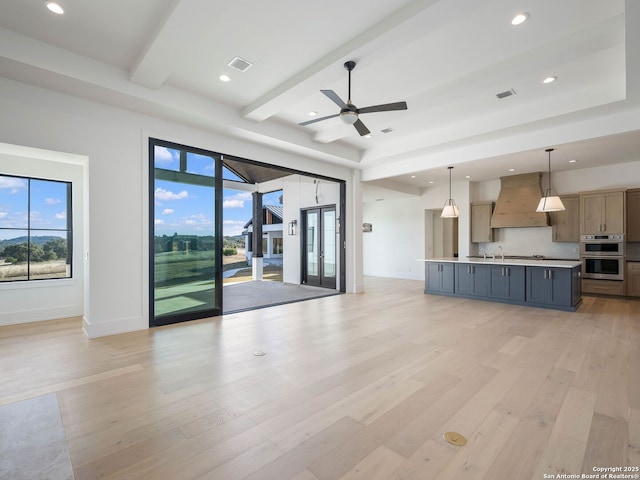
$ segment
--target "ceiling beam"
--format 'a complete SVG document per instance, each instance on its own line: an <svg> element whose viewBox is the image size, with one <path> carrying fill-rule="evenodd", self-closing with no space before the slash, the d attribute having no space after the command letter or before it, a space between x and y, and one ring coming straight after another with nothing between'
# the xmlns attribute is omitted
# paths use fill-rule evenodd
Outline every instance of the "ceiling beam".
<svg viewBox="0 0 640 480"><path fill-rule="evenodd" d="M220 15L221 3L209 0L174 0L167 11L163 20L158 23L156 31L151 35L149 41L142 50L129 72L131 82L150 88L159 88L173 72L182 59L189 54L190 50L207 31L211 25L210 19Z"/></svg>
<svg viewBox="0 0 640 480"><path fill-rule="evenodd" d="M263 121L276 114L285 107L298 101L309 93L303 84L311 78L324 72L328 69L335 69L336 63L342 62L346 56L360 49L365 48L371 49L378 45L382 48L388 40L387 35L404 23L411 20L415 21L417 16L436 4L439 0L415 0L404 7L399 9L391 15L373 27L365 31L329 54L315 62L310 66L293 76L246 107L242 113L242 117L257 121ZM403 42L407 40L405 30L397 35L404 35Z"/></svg>

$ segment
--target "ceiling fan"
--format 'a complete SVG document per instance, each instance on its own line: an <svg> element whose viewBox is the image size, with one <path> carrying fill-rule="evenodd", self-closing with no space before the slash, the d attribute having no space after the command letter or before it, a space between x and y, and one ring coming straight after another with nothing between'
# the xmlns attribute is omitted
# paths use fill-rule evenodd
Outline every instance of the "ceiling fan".
<svg viewBox="0 0 640 480"><path fill-rule="evenodd" d="M305 122L299 123L300 126L304 126L329 119L334 118L339 116L344 123L354 126L360 135L364 136L370 133L368 129L359 118L359 114L377 112L400 110L407 110L407 104L405 101L378 105L361 108L357 108L351 101L351 72L357 64L353 61L347 61L344 65L345 69L348 70L349 79L348 88L348 99L346 103L332 90L321 90L321 92L341 108L340 113L310 120Z"/></svg>

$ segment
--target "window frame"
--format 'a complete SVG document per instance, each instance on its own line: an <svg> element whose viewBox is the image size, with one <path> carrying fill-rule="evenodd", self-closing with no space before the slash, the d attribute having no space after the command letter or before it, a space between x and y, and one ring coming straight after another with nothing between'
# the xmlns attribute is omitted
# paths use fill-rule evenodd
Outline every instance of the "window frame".
<svg viewBox="0 0 640 480"><path fill-rule="evenodd" d="M27 278L23 278L14 280L0 280L0 286L21 284L48 281L53 281L70 280L74 279L73 249L73 182L69 180L64 180L53 178L47 178L6 173L0 172L0 177L5 177L16 178L27 181L27 224L26 228L10 227L9 228L0 226L0 232L11 231L15 231L26 232L28 249L27 250ZM31 238L34 236L32 232L66 232L67 251L66 262L69 268L65 270L64 276L59 276L43 278L32 278L31 267ZM54 228L31 227L32 205L31 181L57 183L66 185L66 229Z"/></svg>

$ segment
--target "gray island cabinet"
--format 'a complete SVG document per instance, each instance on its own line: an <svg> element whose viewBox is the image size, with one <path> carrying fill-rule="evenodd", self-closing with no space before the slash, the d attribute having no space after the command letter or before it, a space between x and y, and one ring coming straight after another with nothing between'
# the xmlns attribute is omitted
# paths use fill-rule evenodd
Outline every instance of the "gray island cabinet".
<svg viewBox="0 0 640 480"><path fill-rule="evenodd" d="M454 265L448 262L437 262L428 262L425 269L426 277L426 287L430 292L439 293L454 293Z"/></svg>
<svg viewBox="0 0 640 480"><path fill-rule="evenodd" d="M581 301L581 265L579 261L527 260L508 261L480 260L466 260L450 259L425 259L425 293L477 299L570 311L575 311Z"/></svg>

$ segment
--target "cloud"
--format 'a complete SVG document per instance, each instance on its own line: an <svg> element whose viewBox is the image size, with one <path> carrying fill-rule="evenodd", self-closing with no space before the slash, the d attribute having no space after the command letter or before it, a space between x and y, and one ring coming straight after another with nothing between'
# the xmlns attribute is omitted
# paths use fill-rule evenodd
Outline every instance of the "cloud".
<svg viewBox="0 0 640 480"><path fill-rule="evenodd" d="M155 200L161 200L165 201L178 200L189 198L189 193L185 190L180 191L182 192L176 193L160 188L157 188L154 193Z"/></svg>
<svg viewBox="0 0 640 480"><path fill-rule="evenodd" d="M174 210L172 209L167 208L162 211L162 215L170 215L174 213Z"/></svg>
<svg viewBox="0 0 640 480"><path fill-rule="evenodd" d="M223 204L223 208L237 208L239 209L244 208L246 201L251 201L252 197L251 192L240 192L230 196L225 197Z"/></svg>
<svg viewBox="0 0 640 480"><path fill-rule="evenodd" d="M237 208L239 209L244 208L244 201L240 200L224 200L223 203L223 208Z"/></svg>
<svg viewBox="0 0 640 480"><path fill-rule="evenodd" d="M225 220L223 223L223 234L227 236L233 236L240 235L244 229L244 224L245 226L246 221L238 220Z"/></svg>
<svg viewBox="0 0 640 480"><path fill-rule="evenodd" d="M60 220L63 219L67 219L66 212L64 211L56 214L55 214L54 218Z"/></svg>
<svg viewBox="0 0 640 480"><path fill-rule="evenodd" d="M165 147L161 146L155 146L154 153L154 159L156 163L163 164L168 164L174 161L174 157L171 151Z"/></svg>
<svg viewBox="0 0 640 480"><path fill-rule="evenodd" d="M18 193L19 190L27 188L27 183L26 179L24 179L13 177L4 176L0 175L0 189L10 189L12 194Z"/></svg>
<svg viewBox="0 0 640 480"><path fill-rule="evenodd" d="M4 217L8 216L8 212L6 212L0 211L0 218L6 218Z"/></svg>
<svg viewBox="0 0 640 480"><path fill-rule="evenodd" d="M45 201L47 205L51 205L60 204L61 202L61 200L59 199L51 198L47 198Z"/></svg>
<svg viewBox="0 0 640 480"><path fill-rule="evenodd" d="M154 222L155 225L163 225L165 223L164 220L160 219L156 219Z"/></svg>

